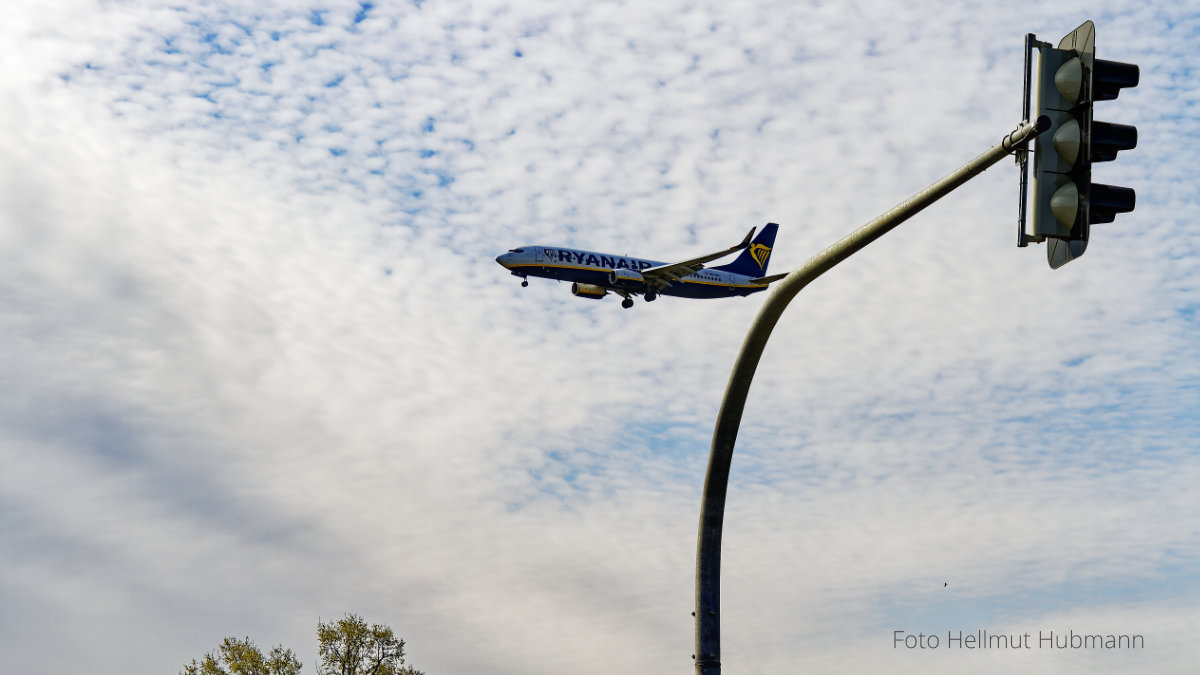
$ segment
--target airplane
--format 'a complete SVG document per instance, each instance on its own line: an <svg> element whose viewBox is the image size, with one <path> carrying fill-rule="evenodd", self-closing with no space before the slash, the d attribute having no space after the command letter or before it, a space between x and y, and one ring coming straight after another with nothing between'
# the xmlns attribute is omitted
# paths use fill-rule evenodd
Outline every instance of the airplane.
<svg viewBox="0 0 1200 675"><path fill-rule="evenodd" d="M691 298L718 298L747 295L764 290L787 274L765 276L778 225L770 222L755 239L753 227L742 242L728 249L675 263L668 263L559 247L529 246L513 249L497 257L495 261L522 279L522 287L528 287L528 276L570 281L572 294L581 298L600 299L611 293L623 296L622 307L628 309L634 305L633 297L640 293L648 303L663 295ZM704 264L739 251L743 251L732 263L708 269Z"/></svg>

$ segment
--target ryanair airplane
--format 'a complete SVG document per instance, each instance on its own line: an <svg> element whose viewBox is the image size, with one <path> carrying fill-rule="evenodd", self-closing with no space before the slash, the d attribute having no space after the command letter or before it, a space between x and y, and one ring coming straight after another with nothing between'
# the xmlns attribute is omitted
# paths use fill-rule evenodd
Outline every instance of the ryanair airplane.
<svg viewBox="0 0 1200 675"><path fill-rule="evenodd" d="M691 298L717 298L747 295L767 289L769 284L785 277L787 273L765 276L778 225L770 222L755 239L755 228L738 245L722 251L675 263L667 263L557 247L529 246L513 249L497 257L496 261L514 275L522 278L522 287L528 286L528 275L571 282L571 292L578 297L601 299L610 293L623 296L622 308L633 307L633 296L641 294L648 303L663 295ZM743 251L732 263L707 269L704 264L737 252Z"/></svg>

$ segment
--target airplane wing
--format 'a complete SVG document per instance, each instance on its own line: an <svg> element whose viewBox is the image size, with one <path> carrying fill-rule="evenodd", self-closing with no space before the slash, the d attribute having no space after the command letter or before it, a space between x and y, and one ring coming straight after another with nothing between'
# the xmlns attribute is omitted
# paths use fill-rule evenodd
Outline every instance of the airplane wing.
<svg viewBox="0 0 1200 675"><path fill-rule="evenodd" d="M704 268L705 263L724 257L735 252L749 247L757 227L751 229L742 242L737 245L725 250L680 262L662 265L641 270L647 286L660 290L669 286L683 277L694 273Z"/></svg>

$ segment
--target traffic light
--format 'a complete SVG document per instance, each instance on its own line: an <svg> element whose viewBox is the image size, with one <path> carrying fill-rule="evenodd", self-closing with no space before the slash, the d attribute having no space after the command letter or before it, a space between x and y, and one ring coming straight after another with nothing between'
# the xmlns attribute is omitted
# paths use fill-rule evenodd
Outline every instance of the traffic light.
<svg viewBox="0 0 1200 675"><path fill-rule="evenodd" d="M1119 151L1135 148L1137 141L1137 130L1134 126L1093 121L1093 102L1116 99L1121 89L1136 86L1139 80L1138 65L1095 59L1094 23L1087 21L1060 41L1057 48L1027 37L1027 70L1026 103L1029 99L1028 60L1032 47L1038 50L1038 63L1033 83L1037 93L1037 116L1047 115L1051 123L1049 130L1039 136L1035 144L1031 235L1025 235L1022 218L1020 246L1028 241L1046 242L1048 262L1052 268L1057 268L1082 255L1086 248L1092 224L1113 222L1116 214L1134 211L1136 196L1132 188L1092 183L1092 163L1115 160Z"/></svg>

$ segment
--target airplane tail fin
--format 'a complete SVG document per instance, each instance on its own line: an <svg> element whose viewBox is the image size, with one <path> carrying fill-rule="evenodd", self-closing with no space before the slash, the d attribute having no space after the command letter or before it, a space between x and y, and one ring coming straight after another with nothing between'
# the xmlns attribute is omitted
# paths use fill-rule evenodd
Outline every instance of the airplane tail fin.
<svg viewBox="0 0 1200 675"><path fill-rule="evenodd" d="M766 276L766 272L778 226L774 223L768 223L744 251L732 262L712 269L726 271L758 278Z"/></svg>

